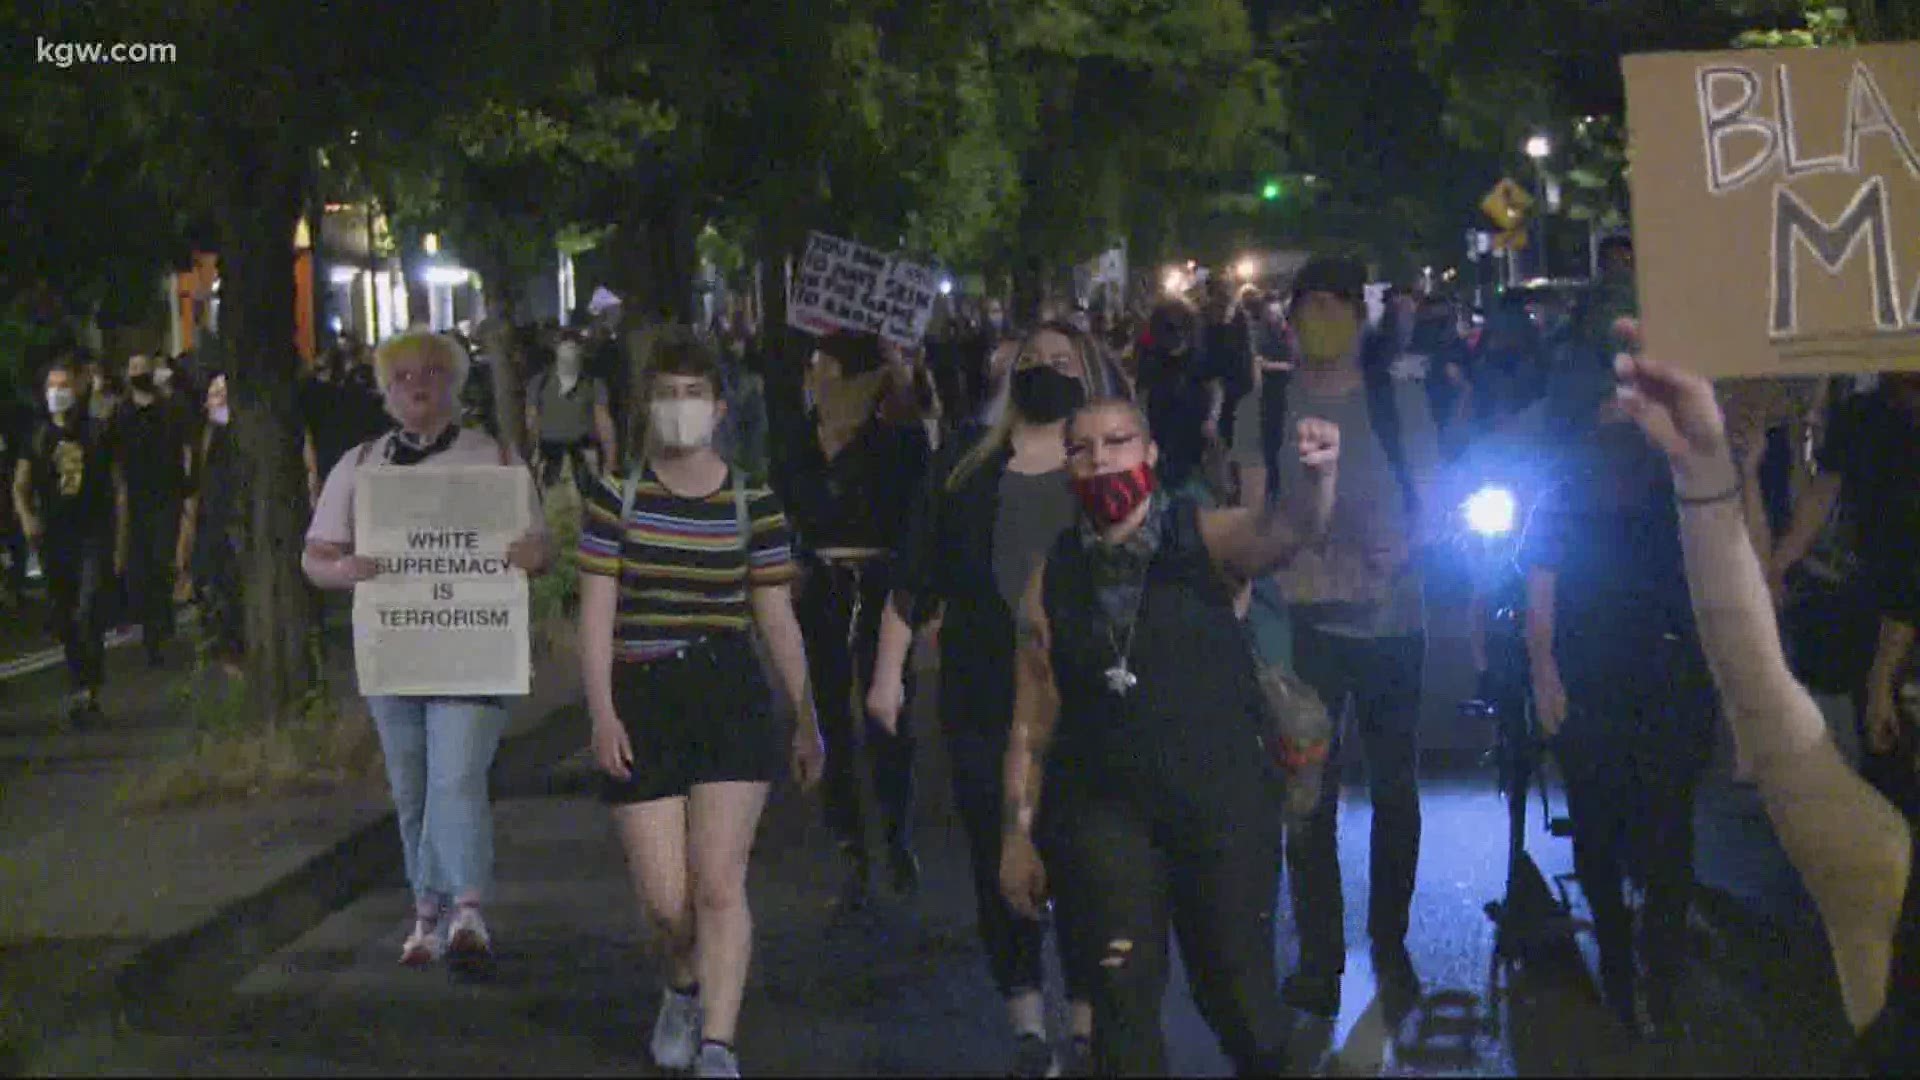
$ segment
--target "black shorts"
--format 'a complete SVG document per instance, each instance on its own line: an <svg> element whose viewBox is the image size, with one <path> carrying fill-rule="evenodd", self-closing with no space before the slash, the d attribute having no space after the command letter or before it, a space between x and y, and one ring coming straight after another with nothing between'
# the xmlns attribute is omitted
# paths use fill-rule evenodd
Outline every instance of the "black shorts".
<svg viewBox="0 0 1920 1080"><path fill-rule="evenodd" d="M702 641L682 654L644 663L615 663L613 674L614 705L631 741L633 758L627 781L602 776L602 802L623 805L687 795L695 785L731 781L775 782L786 770L787 742L784 726L772 708L771 687L746 634L730 634Z"/></svg>

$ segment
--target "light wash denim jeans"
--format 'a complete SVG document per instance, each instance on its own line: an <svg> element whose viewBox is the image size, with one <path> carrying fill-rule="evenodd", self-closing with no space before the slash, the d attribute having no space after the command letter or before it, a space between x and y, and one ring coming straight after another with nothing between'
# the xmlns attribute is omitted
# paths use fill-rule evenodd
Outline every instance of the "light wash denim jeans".
<svg viewBox="0 0 1920 1080"><path fill-rule="evenodd" d="M455 900L483 900L493 881L493 825L488 788L488 773L507 722L506 707L489 699L375 696L366 699L379 734L400 829L406 873L418 907L438 910Z"/></svg>

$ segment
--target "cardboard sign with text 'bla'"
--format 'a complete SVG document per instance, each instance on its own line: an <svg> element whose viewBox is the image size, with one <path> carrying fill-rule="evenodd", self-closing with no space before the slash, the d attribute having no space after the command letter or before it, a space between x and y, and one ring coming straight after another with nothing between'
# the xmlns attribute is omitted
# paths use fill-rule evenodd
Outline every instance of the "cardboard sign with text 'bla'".
<svg viewBox="0 0 1920 1080"><path fill-rule="evenodd" d="M1625 59L1635 246L1645 347L1649 354L1713 377L1806 375L1920 368L1920 42L1860 47L1634 55Z"/></svg>

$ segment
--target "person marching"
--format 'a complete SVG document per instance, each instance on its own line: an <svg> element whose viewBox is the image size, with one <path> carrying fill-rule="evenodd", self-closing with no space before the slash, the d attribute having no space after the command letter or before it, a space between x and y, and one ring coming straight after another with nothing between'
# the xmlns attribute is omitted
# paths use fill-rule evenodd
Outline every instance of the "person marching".
<svg viewBox="0 0 1920 1080"><path fill-rule="evenodd" d="M655 330L635 407L644 410L644 457L589 487L579 551L581 578L580 653L596 763L605 774L601 797L613 810L639 905L665 951L668 982L650 1039L653 1059L663 1069L695 1068L698 1076L739 1076L733 1041L750 957L752 925L745 889L749 855L770 785L788 764L803 789L819 781L825 753L808 683L807 656L789 590L795 575L786 516L771 490L752 485L711 447L722 411L718 358L710 345L682 327ZM757 629L798 721L785 749L766 676L749 634Z"/></svg>
<svg viewBox="0 0 1920 1080"><path fill-rule="evenodd" d="M967 837L976 893L978 931L1017 1038L1015 1075L1044 1076L1058 1064L1044 1034L1042 987L1044 923L1016 915L999 890L1005 760L1014 702L1014 614L1029 575L1061 532L1073 526L1076 511L1067 479L1064 433L1068 414L1089 400L1119 395L1123 383L1089 336L1066 324L1050 324L1028 335L998 396L1011 398L996 425L972 438L955 439L929 470L925 492L909 524L907 555L885 613L867 709L885 729L894 731L905 702L905 671L915 622L941 621L938 701L957 808ZM1084 1058L1092 1024L1087 971L1071 950L1064 907L1055 911L1078 1059Z"/></svg>
<svg viewBox="0 0 1920 1080"><path fill-rule="evenodd" d="M1099 955L1093 987L1093 1067L1100 1074L1153 1075L1166 1073L1161 1008L1169 966L1168 927L1176 931L1196 1003L1242 1076L1281 1072L1288 1028L1274 964L1274 907L1278 886L1282 778L1251 651L1231 602L1241 583L1282 565L1323 533L1331 511L1341 432L1323 420L1301 420L1296 427L1297 456L1315 480L1269 510L1211 509L1155 491L1157 453L1145 419L1131 402L1108 399L1081 408L1066 427L1067 464L1081 512L1078 526L1062 534L1029 579L1021 601L1013 735L1008 755L1001 883L1008 902L1026 918L1038 917L1049 890L1058 894L1082 941Z"/></svg>
<svg viewBox="0 0 1920 1080"><path fill-rule="evenodd" d="M844 856L846 877L837 902L845 910L860 910L869 900L869 856L857 765L860 732L852 690L871 681L881 617L905 541L905 521L923 482L931 453L927 431L916 421L894 423L888 407L894 375L874 334L835 333L819 340L809 374L815 397L806 430L782 441L789 448L780 467L807 569L797 601L828 756L824 813ZM863 732L884 825L891 884L896 892L910 896L918 887L920 871L912 840L914 736L905 724L890 733L871 723Z"/></svg>
<svg viewBox="0 0 1920 1080"><path fill-rule="evenodd" d="M188 576L191 533L182 525L182 511L192 471L191 414L158 387L151 358L138 353L129 358L126 369L129 397L121 409L115 445L121 454L121 470L126 479L132 543L127 571L127 585L132 612L141 626L144 647L149 666L161 666L165 646L175 631L175 578Z"/></svg>
<svg viewBox="0 0 1920 1080"><path fill-rule="evenodd" d="M227 375L217 372L210 380L204 396L204 420L192 469L193 485L183 508L183 546L190 554L191 591L200 609L201 646L207 658L237 677L246 654L241 565L245 542L244 465L232 432Z"/></svg>
<svg viewBox="0 0 1920 1080"><path fill-rule="evenodd" d="M47 584L49 614L62 645L73 693L68 710L69 723L94 722L100 720L99 691L105 675L106 593L126 566L129 545L126 479L100 423L91 419L78 372L72 361L56 360L45 372L42 380L48 419L34 436L16 466L12 491L15 511L28 544L38 558Z"/></svg>
<svg viewBox="0 0 1920 1080"><path fill-rule="evenodd" d="M414 926L402 945L401 964L425 966L445 952L459 969L484 973L492 958L492 941L480 910L492 885L494 846L487 776L508 719L506 706L494 696L376 696L365 698L381 743L402 840L404 863L415 901ZM341 458L327 478L308 529L301 567L310 581L320 589L347 590L380 574L375 560L355 552L353 495L360 472L421 465L527 465L483 432L458 425L458 395L468 373L468 353L450 338L429 332L409 332L387 340L374 354L375 376L397 428ZM552 548L536 493L529 496L530 531L507 547L506 562L532 576L544 572L551 563ZM451 922L441 925L452 904Z"/></svg>

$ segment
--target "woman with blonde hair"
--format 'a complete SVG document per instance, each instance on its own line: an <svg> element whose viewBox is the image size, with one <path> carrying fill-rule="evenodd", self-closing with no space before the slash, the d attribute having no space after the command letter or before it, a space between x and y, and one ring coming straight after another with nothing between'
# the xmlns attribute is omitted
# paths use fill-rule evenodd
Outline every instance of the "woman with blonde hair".
<svg viewBox="0 0 1920 1080"><path fill-rule="evenodd" d="M491 939L480 909L492 882L493 839L487 775L507 722L507 709L498 697L373 696L366 699L380 738L402 838L404 862L415 899L415 920L400 952L402 964L422 967L446 951L453 962L469 970L482 970L491 957ZM468 374L469 356L454 340L435 333L411 332L386 341L375 354L375 376L397 428L348 452L332 469L316 502L301 564L310 582L322 589L347 590L380 574L374 559L355 553L353 504L359 473L420 465L526 465L525 461L484 433L458 424L458 396ZM531 575L543 572L551 563L551 545L537 496L529 494L530 531L507 548L507 562ZM452 921L441 926L451 904Z"/></svg>
<svg viewBox="0 0 1920 1080"><path fill-rule="evenodd" d="M1016 1075L1045 1075L1056 1061L1043 1033L1042 984L1043 922L1016 916L998 890L1003 796L1002 770L1013 706L1014 611L1028 575L1058 534L1076 519L1067 479L1064 432L1067 416L1084 402L1118 394L1122 382L1091 337L1066 324L1049 324L1022 339L1010 375L995 391L999 420L972 440L957 439L936 459L910 521L907 554L886 608L867 709L888 730L896 729L905 698L905 668L915 623L942 618L939 705L957 805L968 839L976 892L979 932L1017 1039ZM1060 939L1078 1057L1083 1058L1091 1023L1086 971L1063 932Z"/></svg>

